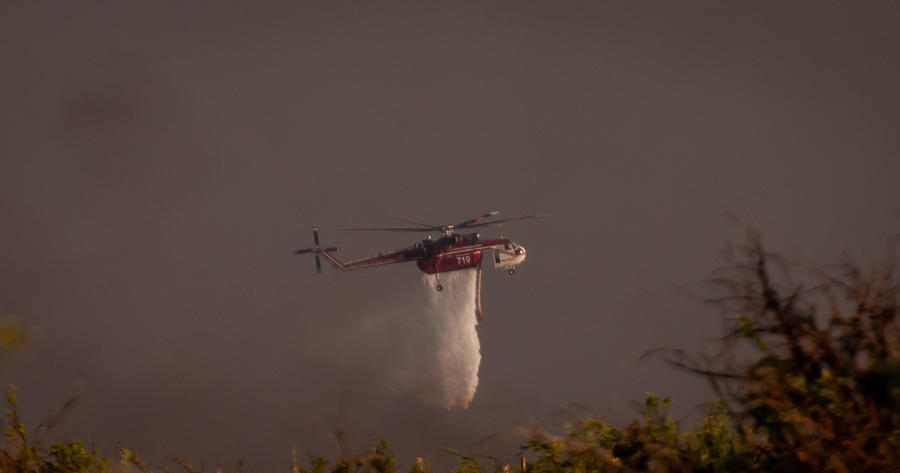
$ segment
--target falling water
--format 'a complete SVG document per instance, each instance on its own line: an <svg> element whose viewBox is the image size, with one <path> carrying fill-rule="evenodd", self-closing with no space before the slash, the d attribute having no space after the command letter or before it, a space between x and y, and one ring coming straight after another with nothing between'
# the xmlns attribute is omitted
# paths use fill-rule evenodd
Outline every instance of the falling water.
<svg viewBox="0 0 900 473"><path fill-rule="evenodd" d="M377 380L398 395L414 397L423 403L448 409L456 407L466 408L474 398L478 384L478 374L481 358L475 311L476 269L469 269L442 274L440 279L444 291L435 291L435 279L433 275L423 275L420 282L413 281L407 296L395 301L395 307L376 309L359 317L353 326L344 326L335 337L325 337L319 342L330 345L334 358L346 364L345 369L352 370L354 366L364 371L366 378ZM347 346L354 346L353 350L343 350Z"/></svg>
<svg viewBox="0 0 900 473"><path fill-rule="evenodd" d="M475 303L476 270L464 270L441 275L442 292L434 290L435 280L433 276L422 276L419 293L414 299L418 304L405 314L399 314L405 328L404 341L395 354L394 370L389 377L389 387L397 393L414 395L424 403L449 409L455 407L467 407L474 397L478 384L478 371L481 359L480 344L476 330Z"/></svg>
<svg viewBox="0 0 900 473"><path fill-rule="evenodd" d="M430 303L426 309L424 316L430 323L437 335L434 351L437 357L437 367L442 394L437 403L447 408L458 406L467 407L474 397L478 384L478 372L481 360L480 345L476 328L477 322L475 316L475 292L476 270L464 270L445 275L442 281L445 288L442 292L431 290ZM430 289L431 282L429 278L423 278L424 285Z"/></svg>

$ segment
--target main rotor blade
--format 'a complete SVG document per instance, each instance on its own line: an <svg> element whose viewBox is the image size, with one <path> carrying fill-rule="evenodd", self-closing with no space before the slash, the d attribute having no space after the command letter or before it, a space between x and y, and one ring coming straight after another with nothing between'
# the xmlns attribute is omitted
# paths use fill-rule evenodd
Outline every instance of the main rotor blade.
<svg viewBox="0 0 900 473"><path fill-rule="evenodd" d="M397 227L389 227L385 228L373 227L371 228L344 228L340 230L345 231L381 231L404 232L425 232L438 231L440 228L419 228Z"/></svg>
<svg viewBox="0 0 900 473"><path fill-rule="evenodd" d="M508 222L528 219L542 217L546 215L531 215L529 216L523 216L519 217L496 220L489 222L475 223L464 225L459 225L455 228L468 228L498 224Z"/></svg>
<svg viewBox="0 0 900 473"><path fill-rule="evenodd" d="M317 252L322 251L331 252L338 251L340 247L336 247L316 248L311 248L295 250L293 254L303 254Z"/></svg>
<svg viewBox="0 0 900 473"><path fill-rule="evenodd" d="M397 220L407 223L424 226L425 227L429 227L433 229L438 230L440 229L440 226L431 224L414 221L400 218L396 217L393 217Z"/></svg>
<svg viewBox="0 0 900 473"><path fill-rule="evenodd" d="M321 266L320 259L318 253L315 255L316 269L318 273L321 273Z"/></svg>
<svg viewBox="0 0 900 473"><path fill-rule="evenodd" d="M469 226L486 218L498 215L501 211L491 211L489 212L469 220L453 225L453 227L458 228Z"/></svg>

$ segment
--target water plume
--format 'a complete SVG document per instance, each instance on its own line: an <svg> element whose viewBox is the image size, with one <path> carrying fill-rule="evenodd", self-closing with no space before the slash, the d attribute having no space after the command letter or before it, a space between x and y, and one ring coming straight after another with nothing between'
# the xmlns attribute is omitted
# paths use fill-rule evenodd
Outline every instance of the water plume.
<svg viewBox="0 0 900 473"><path fill-rule="evenodd" d="M481 360L480 343L476 329L477 322L475 314L476 270L463 270L445 274L440 280L445 289L440 292L434 290L434 277L422 276L422 289L428 296L416 321L416 331L422 339L410 345L416 348L407 354L411 364L395 372L392 387L396 390L413 392L424 402L449 409L455 407L467 407L474 397L478 384L478 372Z"/></svg>
<svg viewBox="0 0 900 473"><path fill-rule="evenodd" d="M476 270L470 269L441 274L442 292L435 291L435 279L433 275L423 275L419 281L412 280L407 294L394 307L374 310L362 316L350 327L343 327L337 337L324 337L322 342L331 345L324 351L335 353L334 357L344 364L345 375L357 370L363 371L353 377L367 379L369 383L381 384L397 395L413 397L427 405L445 408L466 408L474 398L478 384L478 372L481 360L480 345L476 328ZM351 351L339 350L349 345L357 348Z"/></svg>

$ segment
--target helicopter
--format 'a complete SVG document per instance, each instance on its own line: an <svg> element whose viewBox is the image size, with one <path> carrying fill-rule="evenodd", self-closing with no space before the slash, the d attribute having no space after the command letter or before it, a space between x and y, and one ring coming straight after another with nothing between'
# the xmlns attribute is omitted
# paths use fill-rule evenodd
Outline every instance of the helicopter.
<svg viewBox="0 0 900 473"><path fill-rule="evenodd" d="M476 286L476 316L481 321L481 266L485 251L491 251L495 269L504 269L511 276L516 274L518 266L526 259L527 253L525 247L513 240L503 237L492 239L481 239L478 233L459 234L458 230L502 224L508 222L535 218L543 215L532 215L485 221L501 213L498 211L492 211L456 224L435 225L408 220L398 219L418 227L381 227L345 228L344 231L370 231L440 233L440 238L432 239L431 235L410 247L370 257L349 261L342 261L332 253L339 251L339 247L320 247L319 242L318 227L313 226L313 247L296 250L294 254L314 253L317 272L321 273L320 255L343 271L357 270L398 263L414 262L421 271L435 277L435 290L439 292L444 289L439 274L472 268L477 268Z"/></svg>

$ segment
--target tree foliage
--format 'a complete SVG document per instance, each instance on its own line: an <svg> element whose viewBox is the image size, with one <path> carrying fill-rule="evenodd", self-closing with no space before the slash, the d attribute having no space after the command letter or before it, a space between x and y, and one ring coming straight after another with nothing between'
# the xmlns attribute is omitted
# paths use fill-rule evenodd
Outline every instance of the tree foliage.
<svg viewBox="0 0 900 473"><path fill-rule="evenodd" d="M771 471L895 471L900 464L900 327L897 319L898 289L893 262L867 272L849 261L841 265L837 277L811 267L815 282L806 284L790 281L791 266L775 255L766 252L758 237L753 236L730 266L731 276L721 281L731 297L724 306L734 325L726 339L733 347L748 340L753 351L749 361L742 366L739 378L728 378L738 388L732 399L735 423L748 427L763 469ZM785 274L782 283L775 280L771 267L780 264ZM708 374L713 383L724 379L724 375Z"/></svg>
<svg viewBox="0 0 900 473"><path fill-rule="evenodd" d="M17 406L17 392L13 385L6 395L8 423L3 441L0 445L0 472L41 473L102 473L108 471L109 461L98 453L96 449L87 450L80 441L57 442L45 448L28 434L27 428L20 418Z"/></svg>
<svg viewBox="0 0 900 473"><path fill-rule="evenodd" d="M532 439L523 448L534 457L528 471L540 473L565 472L625 472L640 471L657 472L680 471L709 472L739 471L752 469L755 461L746 439L730 427L724 406L720 404L710 404L700 426L694 431L682 431L680 424L665 412L672 398L660 399L652 393L647 396L641 417L624 428L618 428L601 419L593 418L583 420L569 427L565 437L554 437L538 429L531 432Z"/></svg>

